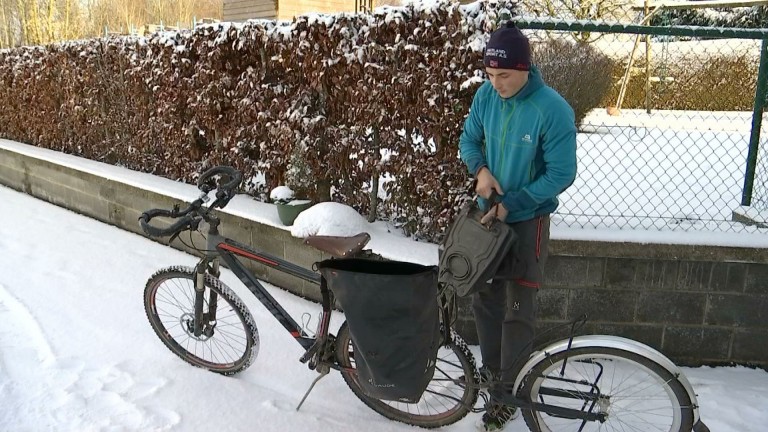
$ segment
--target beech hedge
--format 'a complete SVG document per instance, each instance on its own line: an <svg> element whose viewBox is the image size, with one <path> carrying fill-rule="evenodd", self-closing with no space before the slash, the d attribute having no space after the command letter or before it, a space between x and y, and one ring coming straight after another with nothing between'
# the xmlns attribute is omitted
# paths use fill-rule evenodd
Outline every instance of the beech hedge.
<svg viewBox="0 0 768 432"><path fill-rule="evenodd" d="M116 37L0 51L0 136L7 138L190 183L206 168L220 164L236 166L249 178L264 174L267 189L285 183L292 156L303 159L304 183L311 199L339 201L396 223L412 236L437 241L468 195L470 180L458 156L459 136L475 90L484 80L481 64L482 51L489 33L514 12L514 1L481 1L467 5L440 1L432 4L382 8L370 14L311 15L299 17L290 23L256 20L241 24L227 23L201 26L191 31L163 32L146 38ZM384 178L380 193L369 193Z"/></svg>

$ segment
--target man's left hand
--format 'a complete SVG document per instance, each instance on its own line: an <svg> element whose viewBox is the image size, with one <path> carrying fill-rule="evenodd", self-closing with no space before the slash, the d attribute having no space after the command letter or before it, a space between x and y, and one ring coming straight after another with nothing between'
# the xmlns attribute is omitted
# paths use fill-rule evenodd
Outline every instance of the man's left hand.
<svg viewBox="0 0 768 432"><path fill-rule="evenodd" d="M490 225L494 218L504 221L508 215L508 211L501 202L491 207L491 208L481 219L481 223L485 225Z"/></svg>

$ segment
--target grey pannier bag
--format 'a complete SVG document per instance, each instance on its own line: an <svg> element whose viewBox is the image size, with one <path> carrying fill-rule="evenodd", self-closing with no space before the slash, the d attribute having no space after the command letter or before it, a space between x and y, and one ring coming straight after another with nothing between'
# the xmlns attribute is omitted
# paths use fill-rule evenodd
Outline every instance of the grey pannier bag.
<svg viewBox="0 0 768 432"><path fill-rule="evenodd" d="M485 212L480 209L476 201L472 200L466 204L455 218L450 227L440 248L438 281L446 287L454 289L458 296L465 297L477 292L487 281L493 278L502 261L517 240L517 235L509 225L502 221L495 219L486 226L480 222ZM491 202L495 201L495 197L491 197Z"/></svg>

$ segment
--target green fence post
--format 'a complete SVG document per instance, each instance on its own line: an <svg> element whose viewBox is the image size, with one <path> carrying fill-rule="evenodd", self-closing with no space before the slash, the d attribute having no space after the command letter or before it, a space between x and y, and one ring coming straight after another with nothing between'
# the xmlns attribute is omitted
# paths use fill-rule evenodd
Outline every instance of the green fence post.
<svg viewBox="0 0 768 432"><path fill-rule="evenodd" d="M751 205L753 189L757 160L760 134L763 112L766 101L766 86L768 79L768 39L762 39L761 52L756 92L754 102L752 125L746 171L741 206L747 206Z"/></svg>

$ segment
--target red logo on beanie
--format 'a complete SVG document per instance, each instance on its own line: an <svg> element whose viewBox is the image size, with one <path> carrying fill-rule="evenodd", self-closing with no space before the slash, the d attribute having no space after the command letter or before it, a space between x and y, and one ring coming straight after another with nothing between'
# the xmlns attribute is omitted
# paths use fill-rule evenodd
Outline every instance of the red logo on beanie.
<svg viewBox="0 0 768 432"><path fill-rule="evenodd" d="M489 66L494 68L498 67L498 61L494 60L489 60Z"/></svg>

